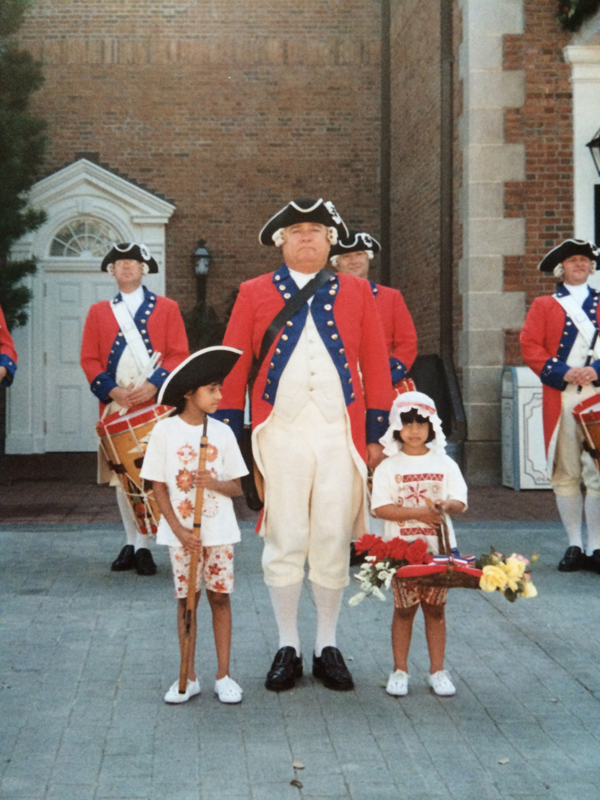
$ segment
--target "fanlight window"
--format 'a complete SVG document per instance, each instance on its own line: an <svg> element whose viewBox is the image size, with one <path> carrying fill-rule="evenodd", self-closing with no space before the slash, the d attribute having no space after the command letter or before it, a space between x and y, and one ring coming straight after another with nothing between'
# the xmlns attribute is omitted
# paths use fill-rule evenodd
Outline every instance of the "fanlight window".
<svg viewBox="0 0 600 800"><path fill-rule="evenodd" d="M68 257L85 259L96 258L101 258L110 250L113 243L119 241L119 237L113 228L106 223L90 218L82 217L68 223L59 230L52 242L49 255L57 257Z"/></svg>

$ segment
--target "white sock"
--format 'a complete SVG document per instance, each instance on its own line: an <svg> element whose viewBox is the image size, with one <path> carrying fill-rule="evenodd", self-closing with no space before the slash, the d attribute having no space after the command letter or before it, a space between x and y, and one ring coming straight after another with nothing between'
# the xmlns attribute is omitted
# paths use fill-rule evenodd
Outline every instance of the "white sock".
<svg viewBox="0 0 600 800"><path fill-rule="evenodd" d="M270 594L279 634L279 648L290 646L294 647L298 656L301 654L297 621L298 606L302 589L303 582L302 580L294 584L283 587L269 587Z"/></svg>
<svg viewBox="0 0 600 800"><path fill-rule="evenodd" d="M581 525L583 510L583 498L581 494L566 496L556 496L557 505L561 519L567 533L569 546L577 546L582 548Z"/></svg>
<svg viewBox="0 0 600 800"><path fill-rule="evenodd" d="M131 506L122 488L117 486L116 491L116 498L122 521L125 531L127 545L133 545L135 550L146 545L139 543L140 536L131 507Z"/></svg>
<svg viewBox="0 0 600 800"><path fill-rule="evenodd" d="M336 647L336 630L340 607L343 593L343 589L330 589L311 582L316 609L317 617L317 630L315 646L315 656L320 657L323 648L329 646Z"/></svg>
<svg viewBox="0 0 600 800"><path fill-rule="evenodd" d="M585 513L587 529L587 547L586 551L588 555L592 554L595 549L600 549L600 498L593 496L588 493L585 499Z"/></svg>

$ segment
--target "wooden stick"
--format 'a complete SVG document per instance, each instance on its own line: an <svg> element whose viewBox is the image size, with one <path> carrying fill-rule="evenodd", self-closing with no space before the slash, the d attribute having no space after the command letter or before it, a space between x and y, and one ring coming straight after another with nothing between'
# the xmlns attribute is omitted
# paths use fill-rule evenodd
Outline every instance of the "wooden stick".
<svg viewBox="0 0 600 800"><path fill-rule="evenodd" d="M192 657L191 644L191 630L195 617L196 575L199 555L198 551L191 551L186 606L184 613L184 622L185 626L182 647L179 683L179 694L185 694L187 690L187 684L190 662ZM196 538L201 539L201 528L204 493L204 487L196 488L193 533ZM208 415L205 413L198 465L198 474L204 470L206 466L208 442L207 435L207 429Z"/></svg>

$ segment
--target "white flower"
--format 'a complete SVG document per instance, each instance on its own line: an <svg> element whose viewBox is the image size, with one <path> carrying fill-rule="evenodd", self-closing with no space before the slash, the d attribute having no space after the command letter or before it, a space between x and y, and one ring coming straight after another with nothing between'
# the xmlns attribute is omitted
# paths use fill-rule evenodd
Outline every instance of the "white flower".
<svg viewBox="0 0 600 800"><path fill-rule="evenodd" d="M377 560L376 556L367 556L365 559L365 560L370 562L375 561Z"/></svg>
<svg viewBox="0 0 600 800"><path fill-rule="evenodd" d="M382 601L385 601L386 597L385 596L378 587L373 587L372 592L376 597Z"/></svg>
<svg viewBox="0 0 600 800"><path fill-rule="evenodd" d="M359 604L367 595L363 592L362 591L352 597L348 600L350 606L355 606Z"/></svg>
<svg viewBox="0 0 600 800"><path fill-rule="evenodd" d="M375 569L378 571L385 570L387 567L387 562L383 561L379 562L375 564Z"/></svg>

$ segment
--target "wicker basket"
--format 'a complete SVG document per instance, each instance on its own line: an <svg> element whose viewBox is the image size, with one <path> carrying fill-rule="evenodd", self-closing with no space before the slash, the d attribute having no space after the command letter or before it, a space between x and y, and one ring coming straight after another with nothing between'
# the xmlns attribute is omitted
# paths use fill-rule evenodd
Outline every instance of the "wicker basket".
<svg viewBox="0 0 600 800"><path fill-rule="evenodd" d="M406 586L411 585L429 587L460 588L479 589L480 571L475 574L458 571L454 562L449 561L445 572L406 577L395 576L394 580L400 581ZM443 555L452 556L447 525L442 518L442 523L438 531L439 554Z"/></svg>

